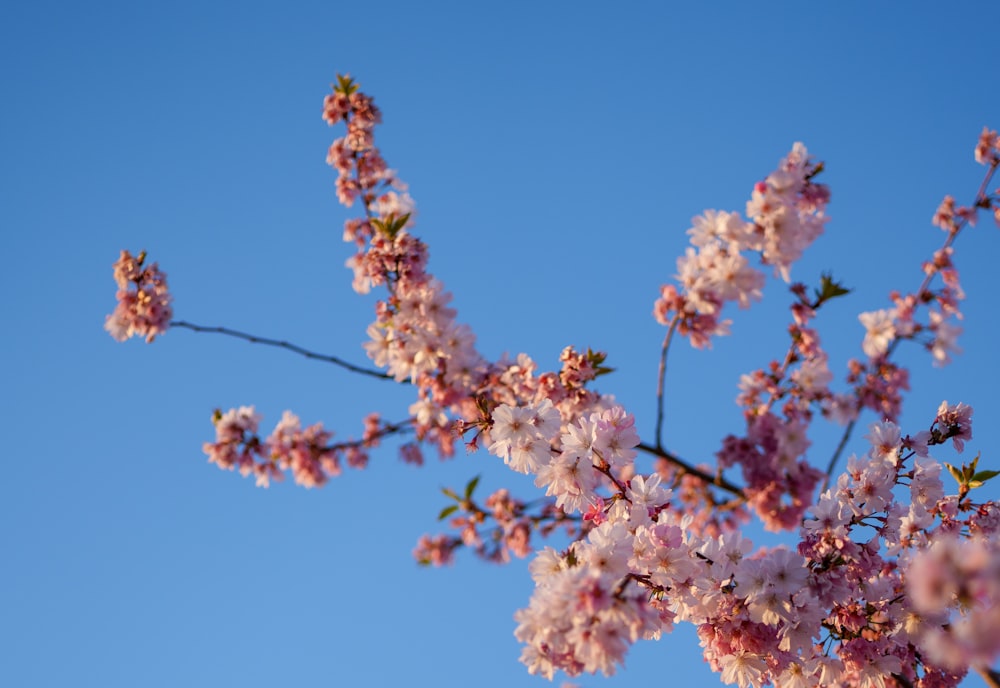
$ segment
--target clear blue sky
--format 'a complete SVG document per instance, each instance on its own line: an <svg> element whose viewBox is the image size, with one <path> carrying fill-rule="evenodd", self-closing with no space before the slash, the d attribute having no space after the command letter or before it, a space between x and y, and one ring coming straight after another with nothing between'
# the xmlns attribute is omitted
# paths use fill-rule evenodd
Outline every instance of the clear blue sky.
<svg viewBox="0 0 1000 688"><path fill-rule="evenodd" d="M168 272L178 318L277 336L359 361L373 302L352 293L332 172L323 162L334 133L320 119L320 103L337 71L353 74L384 111L380 145L419 203L418 232L431 247L431 268L445 282L487 356L526 351L548 369L566 344L606 350L618 371L601 385L627 405L648 437L653 423L656 357L662 331L649 314L659 285L672 277L692 217L707 208L741 210L752 187L798 139L827 164L833 221L793 276L812 283L827 268L856 291L825 309L818 322L839 380L847 357L861 355L857 312L885 307L890 288L915 289L921 263L942 241L929 219L945 192L968 201L982 176L971 151L982 126L1000 127L994 2L965 3L692 3L492 3L7 3L0 20L0 240L2 259L0 418L8 442L0 497L0 686L223 686L544 685L519 665L512 613L527 603L532 587L524 562L496 569L464 556L449 570L417 569L409 551L445 503L437 490L483 472L484 488L510 482L526 497L531 487L484 454L411 470L387 447L369 467L311 492L286 483L266 491L206 464L200 443L212 439L211 409L255 403L269 429L286 408L349 437L370 409L403 417L412 391L356 378L331 367L235 341L174 330L153 344L116 344L101 328L114 303L111 265L122 248L145 249ZM973 451L998 466L996 269L1000 232L988 221L960 238L956 256L967 289L964 356L943 370L911 346L900 359L913 364L913 387L902 421L909 431L925 427L942 398L976 406ZM764 305L734 315L734 335L708 353L677 347L668 380L668 445L692 459L712 455L724 435L740 428L735 382L783 350L786 291L771 281ZM581 685L715 685L689 628L659 642L640 644L614 679L582 678ZM811 456L826 461L834 434L816 430Z"/></svg>

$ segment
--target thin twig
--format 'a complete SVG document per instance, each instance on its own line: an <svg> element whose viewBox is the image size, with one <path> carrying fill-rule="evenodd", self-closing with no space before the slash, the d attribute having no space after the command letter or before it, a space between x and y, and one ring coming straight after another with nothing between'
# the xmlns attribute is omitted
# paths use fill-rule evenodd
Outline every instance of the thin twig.
<svg viewBox="0 0 1000 688"><path fill-rule="evenodd" d="M352 440L336 443L324 448L326 450L344 450L350 448L367 447L374 447L373 440L381 440L392 435L403 434L407 434L415 431L414 423L415 419L411 417L400 422L387 424L374 433L373 437L366 439Z"/></svg>
<svg viewBox="0 0 1000 688"><path fill-rule="evenodd" d="M662 345L660 356L658 374L657 397L657 412L655 436L656 443L656 447L662 449L663 443L662 435L664 418L664 399L666 366L667 356L673 335L677 327L680 317L680 313L676 313L673 318L670 324Z"/></svg>
<svg viewBox="0 0 1000 688"><path fill-rule="evenodd" d="M253 343L257 343L284 349L301 355L307 358L331 363L353 372L381 379L395 379L383 372L358 366L331 355L321 354L311 351L285 341L281 341L257 336L222 327L214 327L202 326L182 321L171 321L170 327L183 328L198 332L222 334L244 340Z"/></svg>
<svg viewBox="0 0 1000 688"><path fill-rule="evenodd" d="M846 427L844 432L828 464L825 476L820 490L820 494L824 493L827 489L835 466L844 450L856 424L857 420L856 418L850 421Z"/></svg>
<svg viewBox="0 0 1000 688"><path fill-rule="evenodd" d="M1000 672L991 668L983 666L974 666L973 668L983 679L990 688L1000 688Z"/></svg>

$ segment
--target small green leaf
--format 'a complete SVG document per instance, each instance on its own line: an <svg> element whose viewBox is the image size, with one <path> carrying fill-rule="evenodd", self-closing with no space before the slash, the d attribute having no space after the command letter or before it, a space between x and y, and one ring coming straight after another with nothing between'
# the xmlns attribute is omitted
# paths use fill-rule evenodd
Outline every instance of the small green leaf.
<svg viewBox="0 0 1000 688"><path fill-rule="evenodd" d="M821 274L821 282L820 289L815 291L817 299L817 306L831 299L848 294L850 290L846 288L841 284L833 280L832 275L828 273Z"/></svg>
<svg viewBox="0 0 1000 688"><path fill-rule="evenodd" d="M338 74L337 77L338 84L334 88L335 92L338 92L348 96L357 91L359 85L348 75L342 75Z"/></svg>
<svg viewBox="0 0 1000 688"><path fill-rule="evenodd" d="M963 484L963 477L960 471L950 464L945 462L945 466L951 475L956 481L959 485Z"/></svg>
<svg viewBox="0 0 1000 688"><path fill-rule="evenodd" d="M442 493L446 496L451 498L457 501L461 501L461 499L454 491L449 488L442 488Z"/></svg>
<svg viewBox="0 0 1000 688"><path fill-rule="evenodd" d="M571 546L567 551L565 557L567 566L571 568L577 565L579 562L576 556L576 553Z"/></svg>
<svg viewBox="0 0 1000 688"><path fill-rule="evenodd" d="M976 459L970 465L963 464L962 469L962 475L966 482L972 479L975 472Z"/></svg>
<svg viewBox="0 0 1000 688"><path fill-rule="evenodd" d="M981 483L985 482L994 477L1000 475L1000 471L994 470L985 470L975 473L972 477L972 481L978 481Z"/></svg>
<svg viewBox="0 0 1000 688"><path fill-rule="evenodd" d="M458 510L458 505L450 505L441 510L438 517L438 521L443 520Z"/></svg>
<svg viewBox="0 0 1000 688"><path fill-rule="evenodd" d="M480 476L476 476L470 480L465 489L465 499L470 499L472 495L480 480Z"/></svg>
<svg viewBox="0 0 1000 688"><path fill-rule="evenodd" d="M373 218L370 222L377 230L391 240L394 240L397 235L406 225L411 216L410 212L399 216L391 214L383 218Z"/></svg>

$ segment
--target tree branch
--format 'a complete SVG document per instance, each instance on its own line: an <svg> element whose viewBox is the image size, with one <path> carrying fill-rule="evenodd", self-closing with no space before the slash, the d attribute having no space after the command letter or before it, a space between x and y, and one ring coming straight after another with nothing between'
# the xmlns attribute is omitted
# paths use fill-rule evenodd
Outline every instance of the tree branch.
<svg viewBox="0 0 1000 688"><path fill-rule="evenodd" d="M973 668L983 679L990 688L1000 688L1000 671L984 666L974 666Z"/></svg>
<svg viewBox="0 0 1000 688"><path fill-rule="evenodd" d="M657 412L655 438L657 448L662 448L662 436L664 416L664 396L667 355L672 339L680 318L680 313L676 313L673 318L664 339L661 350L659 363L657 393Z"/></svg>
<svg viewBox="0 0 1000 688"><path fill-rule="evenodd" d="M383 372L358 366L331 355L321 354L311 351L285 341L281 341L257 336L222 327L212 327L202 326L182 321L171 321L170 327L184 328L197 332L222 334L244 340L253 343L257 343L284 349L301 355L309 359L318 360L334 364L349 371L381 379L394 379Z"/></svg>
<svg viewBox="0 0 1000 688"><path fill-rule="evenodd" d="M730 482L720 475L713 476L706 472L689 464L675 455L660 447L654 447L648 444L640 443L637 448L647 453L664 459L680 469L682 473L692 475L699 478L704 482L716 486L744 499L745 495L740 487Z"/></svg>
<svg viewBox="0 0 1000 688"><path fill-rule="evenodd" d="M827 489L834 469L852 433L857 421L856 418L849 422L828 464L823 482L820 489L819 494L824 493Z"/></svg>

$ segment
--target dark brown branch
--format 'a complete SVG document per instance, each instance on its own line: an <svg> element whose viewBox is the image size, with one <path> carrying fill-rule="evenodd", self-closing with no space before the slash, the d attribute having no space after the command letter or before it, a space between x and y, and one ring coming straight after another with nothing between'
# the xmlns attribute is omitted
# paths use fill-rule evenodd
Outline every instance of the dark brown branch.
<svg viewBox="0 0 1000 688"><path fill-rule="evenodd" d="M849 422L828 464L823 482L820 491L820 495L827 490L834 469L852 433L857 421L856 418Z"/></svg>
<svg viewBox="0 0 1000 688"><path fill-rule="evenodd" d="M358 366L331 355L321 354L311 351L285 341L281 341L257 336L222 327L212 327L202 326L182 321L171 321L170 327L184 328L197 332L222 334L244 340L253 343L257 343L284 349L301 355L309 359L318 360L334 364L349 371L381 379L394 379L389 375L383 372Z"/></svg>
<svg viewBox="0 0 1000 688"><path fill-rule="evenodd" d="M689 464L675 455L662 448L640 443L637 448L647 453L664 459L680 469L682 473L692 475L699 478L704 482L725 490L741 498L745 498L742 489L720 475L714 476Z"/></svg>
<svg viewBox="0 0 1000 688"><path fill-rule="evenodd" d="M974 666L973 668L983 679L990 688L1000 688L1000 672L991 668L983 666Z"/></svg>
<svg viewBox="0 0 1000 688"><path fill-rule="evenodd" d="M365 448L374 447L373 440L376 442L390 436L400 434L407 434L415 431L414 423L416 418L409 418L400 422L387 424L374 433L373 437L367 439L355 440L350 440L333 444L325 448L327 450L342 450L350 448L365 447Z"/></svg>

